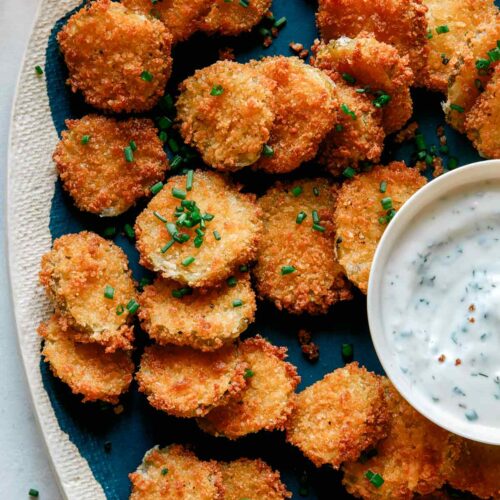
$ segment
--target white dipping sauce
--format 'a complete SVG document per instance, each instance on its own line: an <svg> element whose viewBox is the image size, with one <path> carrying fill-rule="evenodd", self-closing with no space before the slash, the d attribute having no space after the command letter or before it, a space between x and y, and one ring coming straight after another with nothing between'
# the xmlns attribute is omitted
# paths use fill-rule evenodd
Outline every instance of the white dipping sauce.
<svg viewBox="0 0 500 500"><path fill-rule="evenodd" d="M473 184L452 192L422 211L403 232L385 264L381 285L382 323L385 333L396 353L396 363L413 388L434 404L472 426L478 424L495 427L500 427L500 181Z"/></svg>

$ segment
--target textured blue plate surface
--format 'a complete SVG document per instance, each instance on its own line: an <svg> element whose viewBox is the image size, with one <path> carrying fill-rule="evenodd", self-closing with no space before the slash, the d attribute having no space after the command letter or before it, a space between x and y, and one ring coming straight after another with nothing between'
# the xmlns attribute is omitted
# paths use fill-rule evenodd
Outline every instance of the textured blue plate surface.
<svg viewBox="0 0 500 500"><path fill-rule="evenodd" d="M192 444L201 458L232 459L240 456L261 457L281 472L282 478L295 497L308 493L307 499L348 498L340 483L340 474L327 467L317 469L295 449L286 443L282 432L261 433L234 442L214 438L201 432L193 421L173 418L151 408L133 383L130 393L123 398L124 412L117 416L110 407L94 404L81 404L66 386L53 377L45 363L40 362L44 383L61 426L88 461L95 476L110 499L128 499L130 487L127 475L138 466L146 450L157 444L164 445L175 442ZM354 345L354 358L369 369L383 373L372 345L367 324L365 299L359 292L353 301L334 306L328 315L317 317L297 317L281 313L268 303L259 303L256 321L244 336L262 333L274 344L288 346L289 360L298 367L302 380L299 391L342 365L341 344L347 342ZM308 49L317 35L314 19L316 4L308 0L274 0L273 12L276 18L286 15L288 23L269 49L262 48L262 38L257 31L237 38L209 38L198 34L174 50L174 73L168 88L174 94L177 83L197 69L212 63L218 58L218 48L232 46L240 62L266 55L293 55L288 46L291 41L303 43ZM105 227L116 226L120 233L113 240L123 248L129 257L137 281L148 272L138 266L138 255L133 244L123 234L123 224L132 223L146 203L115 219L103 219L79 212L57 182L52 205L50 227L53 238L85 229L101 233ZM70 14L54 26L47 48L46 75L52 117L58 133L64 130L64 119L80 117L91 111L79 95L73 95L65 84L67 72L55 38ZM415 114L429 146L438 143L436 127L444 124L440 95L418 90L413 93ZM446 127L449 149L459 160L460 165L479 160L478 155L463 136ZM296 335L301 327L313 332L313 339L320 348L320 359L315 365L303 359ZM238 175L249 191L261 193L277 178L243 172ZM404 159L412 164L413 145L394 146L387 140L386 159ZM305 165L292 176L313 175L319 170L313 165ZM144 334L138 333L140 350L146 339ZM108 441L113 446L109 452L104 450Z"/></svg>

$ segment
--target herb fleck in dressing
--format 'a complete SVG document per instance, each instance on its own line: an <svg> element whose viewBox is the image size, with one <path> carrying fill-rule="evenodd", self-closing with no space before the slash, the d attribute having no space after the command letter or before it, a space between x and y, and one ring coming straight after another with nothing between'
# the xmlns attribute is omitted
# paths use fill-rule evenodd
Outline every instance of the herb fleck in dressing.
<svg viewBox="0 0 500 500"><path fill-rule="evenodd" d="M399 367L414 388L444 410L472 425L479 423L489 426L498 426L500 421L500 184L483 182L455 191L433 204L408 226L386 264L382 286L382 314L383 324L395 350Z"/></svg>

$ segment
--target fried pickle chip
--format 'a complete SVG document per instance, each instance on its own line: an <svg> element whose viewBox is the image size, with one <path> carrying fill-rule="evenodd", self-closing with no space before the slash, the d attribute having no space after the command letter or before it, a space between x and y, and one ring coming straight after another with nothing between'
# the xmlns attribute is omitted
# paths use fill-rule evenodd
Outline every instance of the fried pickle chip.
<svg viewBox="0 0 500 500"><path fill-rule="evenodd" d="M462 0L458 1L452 0L422 0L428 9L427 13L428 27L428 41L429 51L425 69L420 74L416 75L418 83L434 90L446 93L450 77L462 54L467 48L467 40L475 36L481 24L496 17L498 10L494 4L494 0Z"/></svg>
<svg viewBox="0 0 500 500"><path fill-rule="evenodd" d="M242 358L250 366L245 372L245 377L248 382L247 388L237 397L231 400L227 405L216 408L202 418L196 420L203 431L217 436L223 436L229 439L234 439L263 430L283 429L286 421L294 407L293 396L296 387L299 383L300 379L294 366L284 360L286 356L286 348L274 346L260 336L256 336L243 342L240 347Z"/></svg>
<svg viewBox="0 0 500 500"><path fill-rule="evenodd" d="M286 184L278 183L259 199L258 203L262 210L264 219L264 230L258 246L257 264L253 270L259 295L274 302L277 307L297 314L305 312L313 314L326 313L331 305L341 300L352 299L351 287L345 276L343 269L335 259L335 239L332 223L337 188L331 186L326 179L317 178L310 180L301 180ZM317 215L319 223L313 222Z"/></svg>
<svg viewBox="0 0 500 500"><path fill-rule="evenodd" d="M413 81L413 72L409 66L408 55L401 57L395 47L376 40L373 35L364 33L359 35L355 38L342 37L336 40L332 40L327 44L316 44L312 47L315 54L315 65L329 75L336 82L346 81L356 89L365 89L374 106L382 109L382 123L385 133L389 134L402 128L411 116L413 107L409 88Z"/></svg>
<svg viewBox="0 0 500 500"><path fill-rule="evenodd" d="M387 379L385 379L386 400L390 415L388 436L377 444L376 451L358 462L345 463L342 468L344 473L343 483L349 493L357 497L367 499L412 499L415 493L423 495L431 493L442 486L452 470L461 448L460 439L456 436L437 426L422 416L415 410L400 396ZM378 474L383 481L382 485L370 480L373 474Z"/></svg>
<svg viewBox="0 0 500 500"><path fill-rule="evenodd" d="M193 185L190 191L186 190L187 176L178 176L170 178L163 190L152 199L145 210L137 217L135 228L141 264L162 274L164 278L173 279L192 287L206 287L220 283L234 273L239 266L247 263L255 257L262 226L259 209L253 195L240 193L237 188L219 174L212 172L195 171L193 178ZM186 197L182 201L177 196ZM204 236L199 235L200 230Z"/></svg>
<svg viewBox="0 0 500 500"><path fill-rule="evenodd" d="M54 241L52 250L42 257L40 279L60 316L61 325L64 329L70 326L76 330L75 339L79 342L96 342L105 346L107 352L112 352L117 349L132 349L133 336L132 315L137 310L136 293L126 255L117 245L91 232L83 231L79 233L64 235Z"/></svg>
<svg viewBox="0 0 500 500"><path fill-rule="evenodd" d="M205 353L188 347L152 345L146 348L141 360L140 368L136 375L140 391L146 394L149 402L152 406L169 414L179 417L185 417L204 416L213 408L226 404L232 398L236 397L246 386L244 371L247 365L243 362L238 350L235 346L227 346L213 352Z"/></svg>
<svg viewBox="0 0 500 500"><path fill-rule="evenodd" d="M298 448L317 466L328 464L337 469L343 462L357 460L363 451L375 445L381 438L385 437L389 418L384 397L384 387L378 376L355 363L351 363L342 368L335 370L297 395L296 400L296 408L287 422L287 440Z"/></svg>
<svg viewBox="0 0 500 500"><path fill-rule="evenodd" d="M252 167L271 173L284 173L293 170L314 157L322 140L332 128L337 118L337 105L333 82L322 72L306 64L296 57L273 56L251 64L261 73L276 82L276 90L274 94L276 117L272 127L270 137L260 158Z"/></svg>
<svg viewBox="0 0 500 500"><path fill-rule="evenodd" d="M170 75L172 63L170 55L172 37L161 22L151 17L134 12L119 3L108 0L99 0L89 3L72 16L57 36L60 47L69 70L68 82L73 92L80 90L88 104L103 110L118 112L139 112L151 109L163 94L165 86Z"/></svg>
<svg viewBox="0 0 500 500"><path fill-rule="evenodd" d="M369 274L374 253L385 228L394 214L412 194L426 183L426 179L415 169L409 168L402 162L393 162L386 166L377 166L368 172L359 174L351 180L344 183L339 190L334 218L334 222L336 229L336 246L338 261L343 266L348 277L363 293L367 293ZM382 200L388 198L393 208L387 209L382 208ZM385 192L381 192L381 182L386 186Z"/></svg>
<svg viewBox="0 0 500 500"><path fill-rule="evenodd" d="M464 439L462 451L458 460L451 474L448 478L448 483L454 488L470 492L477 497L487 499L491 498L495 499L500 498L500 446L487 445Z"/></svg>
<svg viewBox="0 0 500 500"><path fill-rule="evenodd" d="M221 287L202 291L189 289L169 280L159 278L151 285L146 287L139 300L141 305L139 313L142 328L158 343L188 346L205 351L213 351L234 340L253 322L256 308L255 297L248 274L242 274L229 278ZM235 307L240 301L243 305Z"/></svg>
<svg viewBox="0 0 500 500"><path fill-rule="evenodd" d="M401 56L409 55L409 63L415 75L424 67L427 54L427 27L426 14L427 8L423 5L422 0L320 0L317 16L317 24L323 40L327 41L344 36L353 38L362 32L372 32L376 39L396 47Z"/></svg>
<svg viewBox="0 0 500 500"><path fill-rule="evenodd" d="M132 379L134 365L127 353L123 351L117 351L107 354L102 346L95 344L87 344L79 343L74 340L79 334L70 328L63 330L57 315L53 315L46 323L42 323L38 329L38 334L45 339L42 353L44 360L48 362L54 375L68 385L73 393L83 395L83 402L100 401L116 404L121 394L127 391Z"/></svg>
<svg viewBox="0 0 500 500"><path fill-rule="evenodd" d="M263 76L252 66L224 60L197 71L180 85L181 92L176 105L181 135L187 143L197 148L207 164L217 169L234 171L255 163L261 155L263 147L269 139L274 117L274 102L272 92L275 86L273 81Z"/></svg>
<svg viewBox="0 0 500 500"><path fill-rule="evenodd" d="M366 95L357 93L355 89L338 81L336 85L337 98L339 103L338 122L322 143L319 150L318 161L321 165L325 166L332 175L339 176L349 167L357 169L364 164L378 162L382 153L385 134L382 125L382 117L381 110L373 105Z"/></svg>
<svg viewBox="0 0 500 500"><path fill-rule="evenodd" d="M134 205L137 199L150 194L150 187L162 179L168 166L167 158L152 121L148 119L130 119L122 121L96 115L87 115L80 120L66 120L67 130L62 132L62 138L55 150L53 158L64 187L71 195L79 209L104 216L115 216L121 214Z"/></svg>
<svg viewBox="0 0 500 500"><path fill-rule="evenodd" d="M180 445L174 444L164 448L155 447L146 453L142 463L134 473L129 474L129 478L132 484L132 489L130 500L156 500L163 498L170 500L224 500L224 490L222 484L222 477L219 465L214 461L201 461L190 451Z"/></svg>
<svg viewBox="0 0 500 500"><path fill-rule="evenodd" d="M281 482L279 472L275 471L266 463L260 459L253 459L241 458L231 462L223 463L219 463L222 474L222 479L225 491L225 500L238 500L254 498L260 500L282 500L293 497L291 493L287 491L285 485Z"/></svg>

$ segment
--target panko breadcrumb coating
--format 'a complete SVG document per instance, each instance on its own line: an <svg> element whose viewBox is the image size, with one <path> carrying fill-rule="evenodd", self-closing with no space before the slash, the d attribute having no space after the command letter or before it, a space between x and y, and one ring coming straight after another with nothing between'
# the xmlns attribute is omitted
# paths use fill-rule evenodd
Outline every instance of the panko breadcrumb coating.
<svg viewBox="0 0 500 500"><path fill-rule="evenodd" d="M230 399L236 397L246 387L246 380L244 374L247 364L242 361L238 349L234 346L227 346L210 353L205 353L188 347L152 345L146 348L141 360L140 368L136 375L140 391L146 394L149 402L152 406L169 414L179 417L187 417L204 416L213 408L226 404Z"/></svg>
<svg viewBox="0 0 500 500"><path fill-rule="evenodd" d="M274 56L266 58L261 61L252 63L259 72L275 81L277 85L274 93L276 116L267 145L272 149L272 154L264 152L253 167L271 173L285 173L295 169L304 162L312 159L315 155L322 140L331 129L336 121L338 105L335 96L335 90L333 82L322 72L306 64L297 57Z"/></svg>
<svg viewBox="0 0 500 500"><path fill-rule="evenodd" d="M176 104L181 135L188 144L197 148L207 164L217 169L234 171L255 163L260 157L263 147L268 141L275 114L274 109L273 91L275 86L273 81L264 76L251 65L243 65L236 62L224 60L199 70L180 84L180 95Z"/></svg>
<svg viewBox="0 0 500 500"><path fill-rule="evenodd" d="M428 52L427 45L427 28L426 13L427 9L421 0L320 0L317 16L317 24L323 40L327 41L344 36L353 38L362 32L372 32L376 39L396 47L401 56L409 55L409 64L416 76L425 65L425 60Z"/></svg>
<svg viewBox="0 0 500 500"><path fill-rule="evenodd" d="M60 47L69 70L68 82L73 92L80 90L88 104L103 110L118 112L139 112L151 109L163 94L165 86L170 75L172 63L170 55L172 38L160 20L131 11L119 3L108 0L98 0L89 3L72 16L57 36Z"/></svg>
<svg viewBox="0 0 500 500"><path fill-rule="evenodd" d="M221 287L200 291L196 290L185 290L172 281L159 278L151 285L146 287L139 300L141 305L139 313L142 328L159 344L172 344L188 346L205 351L213 351L237 338L253 321L256 308L255 294L252 290L248 274L239 274L229 278ZM236 307L232 304L240 300L243 305Z"/></svg>
<svg viewBox="0 0 500 500"><path fill-rule="evenodd" d="M70 328L63 330L57 315L53 315L47 322L41 324L38 329L38 334L45 339L42 351L43 359L48 362L54 375L68 385L73 393L83 395L83 402L102 401L113 404L117 403L121 394L127 391L132 379L134 365L128 354L122 350L107 354L102 346L95 344L86 344L75 342L74 338L78 335Z"/></svg>
<svg viewBox="0 0 500 500"><path fill-rule="evenodd" d="M485 90L476 101L471 110L467 113L465 121L465 129L467 133L467 137L471 140L481 156L488 158L500 158L500 65L497 65L494 73L490 81L486 86Z"/></svg>
<svg viewBox="0 0 500 500"><path fill-rule="evenodd" d="M373 105L382 109L382 123L385 133L389 134L401 129L411 116L413 107L409 88L414 79L407 55L401 57L395 47L378 41L370 34L360 34L355 38L341 37L328 43L315 44L313 48L315 55L315 65L324 71L337 82L346 81L356 89L361 88L370 89L368 96L371 100ZM380 95L388 95L390 100L384 105Z"/></svg>
<svg viewBox="0 0 500 500"><path fill-rule="evenodd" d="M238 266L245 264L255 258L262 225L260 218L260 212L253 195L240 193L237 188L219 174L212 172L195 171L192 190L186 191L187 175L171 177L160 193L155 196L136 220L135 229L141 264L162 274L164 278L172 279L193 287L207 287L215 285L226 279L237 270ZM199 224L189 228L178 224L176 228L163 222L174 223L180 219L175 215L176 207L187 201L194 201L199 209L199 213L209 218L203 222L205 227L202 245L196 248ZM178 232L176 238L183 234L189 235L189 240L183 243L176 242L166 250L165 246L174 240L168 229ZM174 189L186 192L186 199L182 200L173 196ZM184 211L187 215L196 211L190 212L186 207Z"/></svg>
<svg viewBox="0 0 500 500"><path fill-rule="evenodd" d="M174 444L164 448L155 447L146 453L142 463L134 473L129 474L129 478L132 484L132 489L130 500L156 500L163 498L170 500L224 500L224 489L222 483L222 477L219 465L214 461L201 461L190 451L180 445Z"/></svg>
<svg viewBox="0 0 500 500"><path fill-rule="evenodd" d="M79 233L65 235L55 240L52 249L42 257L40 279L60 316L61 326L65 329L70 326L79 332L74 335L77 342L96 342L105 346L107 352L112 352L117 349L132 349L133 335L132 316L136 309L136 293L126 255L117 245L91 232L83 231Z"/></svg>
<svg viewBox="0 0 500 500"><path fill-rule="evenodd" d="M287 440L298 448L317 466L328 464L337 469L345 461L356 461L363 451L373 446L386 435L387 425L389 418L384 397L384 390L381 378L355 363L351 363L342 368L335 370L297 395L295 409L287 423Z"/></svg>
<svg viewBox="0 0 500 500"><path fill-rule="evenodd" d="M357 497L371 500L380 499L412 499L415 493L423 495L431 493L442 486L454 467L455 462L459 455L461 446L459 438L439 427L423 417L400 396L387 379L385 379L386 400L390 415L388 436L377 444L376 451L358 462L345 463L342 468L344 472L343 483L349 493ZM368 471L381 476L383 483L378 488L366 476Z"/></svg>
<svg viewBox="0 0 500 500"><path fill-rule="evenodd" d="M406 167L405 162L393 162L386 166L376 166L369 172L358 174L351 180L343 183L338 194L334 220L336 231L337 256L339 263L343 266L348 277L363 293L367 293L369 275L372 261L378 243L388 223L388 211L382 207L381 200L385 198L391 198L393 209L397 211L411 195L426 183L426 179L415 169ZM386 182L386 190L382 194L381 189L381 182Z"/></svg>
<svg viewBox="0 0 500 500"><path fill-rule="evenodd" d="M354 88L337 81L336 87L337 97L339 103L338 122L330 133L326 137L319 148L318 162L326 167L333 176L340 176L346 168L351 167L356 169L365 162L375 163L379 161L382 153L385 134L382 125L382 117L381 110L375 107L366 95L357 93Z"/></svg>
<svg viewBox="0 0 500 500"><path fill-rule="evenodd" d="M225 491L225 500L238 500L254 498L260 500L282 500L293 497L291 493L287 491L285 485L281 482L279 472L275 471L266 463L260 459L253 459L241 458L239 459L225 463L219 463L221 468L223 484Z"/></svg>
<svg viewBox="0 0 500 500"><path fill-rule="evenodd" d="M500 498L500 446L488 445L468 440L464 440L462 451L448 480L448 482L452 487L460 490L467 491L480 498L487 499L491 498L496 499Z"/></svg>
<svg viewBox="0 0 500 500"><path fill-rule="evenodd" d="M250 366L245 372L245 376L248 382L247 388L237 397L233 399L225 406L216 408L203 418L196 420L203 431L217 436L223 436L229 439L234 439L263 430L283 429L286 421L294 407L293 397L295 389L300 381L296 368L291 364L285 361L287 348L274 346L260 336L256 336L243 342L240 347L242 358Z"/></svg>
<svg viewBox="0 0 500 500"><path fill-rule="evenodd" d="M168 166L167 158L153 122L148 119L139 119L133 118L121 121L97 115L87 115L80 120L66 120L67 130L62 132L62 138L55 150L53 158L64 187L70 194L79 209L104 216L115 216L121 214L134 205L137 199L150 194L150 187L162 179ZM130 147L132 161L126 161L125 152Z"/></svg>
<svg viewBox="0 0 500 500"><path fill-rule="evenodd" d="M336 188L331 186L326 179L317 178L309 180L301 180L286 184L278 183L259 199L258 203L262 210L264 219L264 230L258 247L257 264L253 270L259 295L274 302L277 307L298 314L305 312L313 314L326 313L331 305L339 301L352 299L351 287L334 255L335 247L335 238L332 223L336 194ZM319 219L319 228L325 228L324 232L313 228L313 211L317 212ZM293 266L293 272L286 273L287 266ZM297 223L297 216L301 221L302 213L306 215L301 223Z"/></svg>

